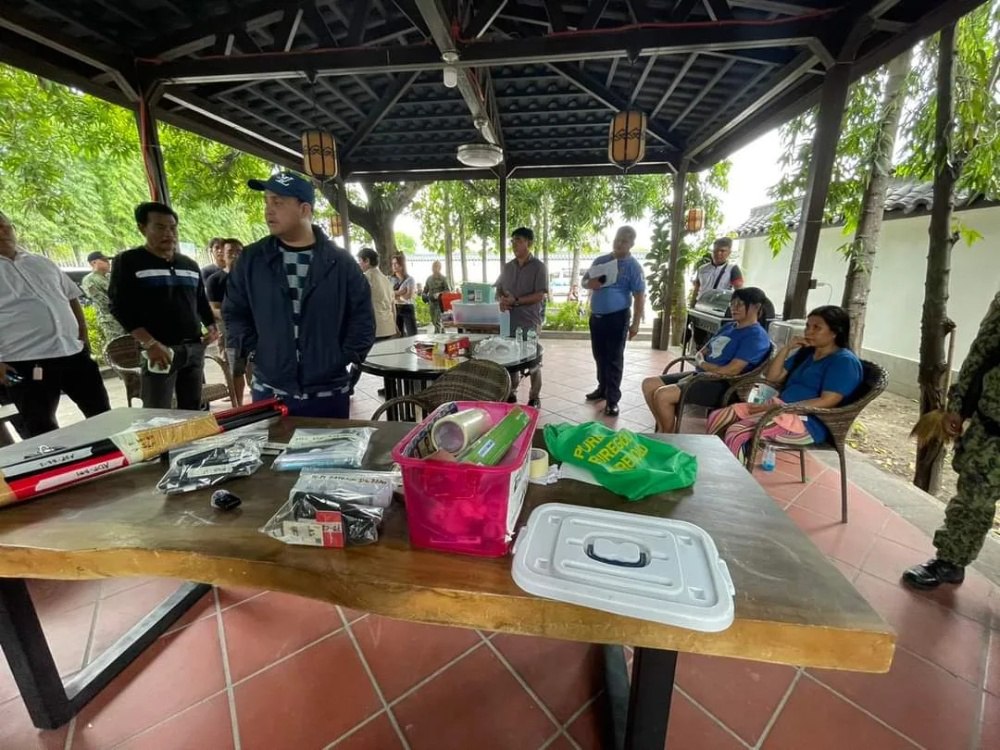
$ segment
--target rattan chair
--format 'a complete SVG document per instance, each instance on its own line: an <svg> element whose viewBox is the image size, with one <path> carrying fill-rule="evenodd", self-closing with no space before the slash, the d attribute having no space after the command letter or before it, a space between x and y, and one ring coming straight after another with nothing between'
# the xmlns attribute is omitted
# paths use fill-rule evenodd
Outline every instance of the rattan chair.
<svg viewBox="0 0 1000 750"><path fill-rule="evenodd" d="M393 398L382 404L371 416L371 421L376 421L389 410L402 405L416 406L424 416L445 403L453 401L485 401L498 402L506 400L511 388L511 381L508 371L503 366L489 361L476 359L467 361L444 373L427 388L414 394Z"/></svg>
<svg viewBox="0 0 1000 750"><path fill-rule="evenodd" d="M676 384L680 391L680 397L676 406L676 415L674 432L679 433L687 398L693 385L699 382L719 381L733 384L747 378L759 378L766 370L776 349L772 343L769 354L758 366L747 372L733 376L723 376L712 373L704 373L693 372L684 379ZM673 360L666 365L662 374L667 375L673 367L679 363L681 367L679 371L683 372L683 363L688 362L695 363L694 357L683 356ZM711 408L720 407L728 403L733 394L731 387L726 393L723 399L716 405L705 408Z"/></svg>
<svg viewBox="0 0 1000 750"><path fill-rule="evenodd" d="M125 386L128 406L132 407L132 399L141 399L141 349L133 336L125 335L114 339L106 344L104 352L105 360L122 380ZM225 384L206 383L202 390L202 404L206 408L210 402L227 398L232 406L236 405L232 376L228 367L220 357L206 353L206 359L215 362L222 371Z"/></svg>
<svg viewBox="0 0 1000 750"><path fill-rule="evenodd" d="M848 521L848 485L846 461L846 441L852 425L862 410L885 390L888 384L888 375L880 365L862 359L863 375L862 383L851 397L841 406L830 408L807 407L792 405L775 406L764 413L747 445L745 463L748 470L752 471L761 445L766 442L777 450L799 452L802 482L806 482L805 452L811 450L833 450L837 452L840 466L842 510L842 524ZM826 426L830 436L828 442L804 445L793 445L783 444L779 441L767 441L761 437L762 430L780 414L795 414L818 419ZM768 382L759 378L755 380L744 378L727 392L727 397L737 392L744 399L755 382Z"/></svg>
<svg viewBox="0 0 1000 750"><path fill-rule="evenodd" d="M124 383L126 392L127 404L131 408L133 399L141 399L141 350L135 339L129 335L124 335L113 339L106 344L104 351L105 360Z"/></svg>

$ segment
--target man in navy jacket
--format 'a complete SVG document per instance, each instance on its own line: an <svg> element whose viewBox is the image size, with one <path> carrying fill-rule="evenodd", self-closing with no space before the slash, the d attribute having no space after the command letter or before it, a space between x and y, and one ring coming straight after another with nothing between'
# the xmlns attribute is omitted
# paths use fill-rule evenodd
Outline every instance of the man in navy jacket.
<svg viewBox="0 0 1000 750"><path fill-rule="evenodd" d="M311 183L291 173L281 173L264 180L249 180L248 187L265 193L265 217L271 235L247 246L229 276L227 294L222 309L231 356L254 355L253 400L283 397L292 415L343 418L350 414L348 365L362 363L375 340L375 325L369 285L351 256L325 236L312 222L315 193Z"/></svg>

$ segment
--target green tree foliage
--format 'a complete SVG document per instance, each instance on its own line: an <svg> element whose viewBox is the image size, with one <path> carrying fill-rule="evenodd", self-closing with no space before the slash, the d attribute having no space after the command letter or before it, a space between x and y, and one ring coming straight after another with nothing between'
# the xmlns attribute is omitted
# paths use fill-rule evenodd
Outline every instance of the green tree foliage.
<svg viewBox="0 0 1000 750"><path fill-rule="evenodd" d="M0 179L0 205L16 221L23 244L56 260L83 265L86 254L96 249L110 253L141 242L132 217L135 204L149 199L133 112L7 66L0 67ZM236 236L249 241L265 234L260 196L246 187L247 178L266 176L273 170L270 164L187 132L161 124L160 133L173 206L181 216L180 237L201 247L214 235Z"/></svg>

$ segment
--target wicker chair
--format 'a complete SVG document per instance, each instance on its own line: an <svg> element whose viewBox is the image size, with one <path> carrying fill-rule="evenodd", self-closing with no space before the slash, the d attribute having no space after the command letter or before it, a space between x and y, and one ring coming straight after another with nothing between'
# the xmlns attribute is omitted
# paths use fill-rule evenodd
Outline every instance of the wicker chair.
<svg viewBox="0 0 1000 750"><path fill-rule="evenodd" d="M747 469L752 472L760 446L765 441L761 436L762 430L780 414L795 414L819 419L827 428L830 437L828 442L805 445L789 445L776 441L766 441L777 450L799 452L802 482L806 482L805 463L805 452L809 450L834 450L838 453L840 467L842 510L842 524L848 521L848 486L846 460L846 440L853 423L862 410L885 390L888 384L888 375L880 365L862 359L863 373L862 383L851 397L841 406L830 408L806 407L791 405L777 406L768 410L761 418L749 443L745 461ZM727 398L738 393L743 399L756 382L769 382L762 379L743 378L727 391Z"/></svg>
<svg viewBox="0 0 1000 750"><path fill-rule="evenodd" d="M391 399L382 404L371 416L372 421L378 420L382 414L395 407L408 404L418 407L424 416L442 404L452 401L502 401L506 399L511 390L511 381L508 371L501 365L485 360L469 360L444 373L431 385L425 389L414 394Z"/></svg>
<svg viewBox="0 0 1000 750"><path fill-rule="evenodd" d="M127 404L131 408L133 399L141 399L141 366L140 347L133 337L129 335L125 335L113 339L106 344L104 351L105 360L124 383L126 392Z"/></svg>
<svg viewBox="0 0 1000 750"><path fill-rule="evenodd" d="M132 407L132 399L141 399L141 348L131 335L118 337L107 343L104 352L105 360L122 380L125 386L128 406ZM202 405L206 408L210 402L222 399L228 399L231 405L235 407L236 403L232 378L229 368L220 357L206 353L206 359L215 362L222 370L225 384L204 384L202 391Z"/></svg>
<svg viewBox="0 0 1000 750"><path fill-rule="evenodd" d="M723 376L711 373L703 373L693 372L682 381L676 384L680 390L680 397L676 407L676 415L674 432L679 434L686 401L691 388L697 382L720 381L732 384L747 378L754 378L754 382L765 372L775 351L773 343L768 356L758 366L747 372L733 376ZM695 363L694 357L682 356L669 362L664 369L662 374L667 375L676 364L680 363L680 372L684 372L683 367L685 362ZM731 387L726 393L723 400L716 406L726 405L733 395Z"/></svg>

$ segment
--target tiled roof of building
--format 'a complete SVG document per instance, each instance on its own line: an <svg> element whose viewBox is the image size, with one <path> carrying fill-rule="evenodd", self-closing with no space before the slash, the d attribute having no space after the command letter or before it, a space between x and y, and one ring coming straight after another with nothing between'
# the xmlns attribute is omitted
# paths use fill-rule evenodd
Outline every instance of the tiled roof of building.
<svg viewBox="0 0 1000 750"><path fill-rule="evenodd" d="M933 184L912 179L904 179L892 178L887 191L885 210L886 218L902 218L908 215L921 215L930 211L933 201ZM741 237L767 234L776 213L777 203L773 202L752 209L749 218L737 227L735 234ZM995 205L996 201L984 199L981 195L965 193L956 196L956 208L960 210L988 205ZM802 199L798 198L788 224L789 229L793 230L797 227L801 213Z"/></svg>

